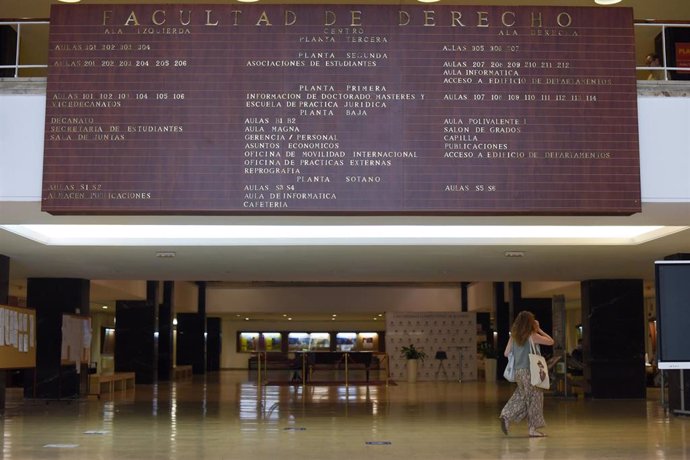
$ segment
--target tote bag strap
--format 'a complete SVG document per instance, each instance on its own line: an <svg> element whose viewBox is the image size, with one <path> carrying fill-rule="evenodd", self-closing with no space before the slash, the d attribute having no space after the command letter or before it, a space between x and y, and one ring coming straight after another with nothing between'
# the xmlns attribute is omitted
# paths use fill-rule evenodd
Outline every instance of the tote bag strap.
<svg viewBox="0 0 690 460"><path fill-rule="evenodd" d="M541 355L540 350L540 346L539 348L538 344L535 344L530 335L529 339L530 347L530 352L537 355Z"/></svg>

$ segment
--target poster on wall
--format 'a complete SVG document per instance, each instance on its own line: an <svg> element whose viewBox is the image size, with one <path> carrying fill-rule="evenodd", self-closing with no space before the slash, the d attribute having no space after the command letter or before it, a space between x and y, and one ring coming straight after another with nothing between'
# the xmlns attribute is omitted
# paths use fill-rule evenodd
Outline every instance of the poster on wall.
<svg viewBox="0 0 690 460"><path fill-rule="evenodd" d="M90 358L92 337L91 318L82 316L63 314L62 321L61 361L63 364L82 363L90 363Z"/></svg>
<svg viewBox="0 0 690 460"><path fill-rule="evenodd" d="M686 68L690 69L690 43L686 42L675 42L675 47L676 67ZM690 74L690 70L680 70L676 72L679 74Z"/></svg>

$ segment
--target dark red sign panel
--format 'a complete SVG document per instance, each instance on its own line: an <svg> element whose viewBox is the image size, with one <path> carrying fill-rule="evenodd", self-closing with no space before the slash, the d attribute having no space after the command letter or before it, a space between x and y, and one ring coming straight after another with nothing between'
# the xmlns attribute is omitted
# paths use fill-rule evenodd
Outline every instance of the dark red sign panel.
<svg viewBox="0 0 690 460"><path fill-rule="evenodd" d="M58 214L311 214L629 214L640 211L640 192L637 111L632 10L623 8L319 5L54 5L52 10L46 118L43 210Z"/></svg>

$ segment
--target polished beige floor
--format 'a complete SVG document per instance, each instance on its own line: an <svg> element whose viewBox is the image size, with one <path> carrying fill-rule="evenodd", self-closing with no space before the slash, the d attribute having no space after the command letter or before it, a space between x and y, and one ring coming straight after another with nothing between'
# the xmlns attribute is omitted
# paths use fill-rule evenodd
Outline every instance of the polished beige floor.
<svg viewBox="0 0 690 460"><path fill-rule="evenodd" d="M545 398L546 439L528 438L525 423L512 427L509 437L501 434L497 416L513 388L510 384L486 384L482 382L423 382L393 386L350 387L336 386L307 388L268 386L261 393L245 371L224 371L173 384L139 385L134 391L100 399L66 402L8 401L6 413L0 421L2 428L2 459L293 459L298 460L321 459L690 459L690 419L667 415L654 394L647 400L601 401Z"/></svg>

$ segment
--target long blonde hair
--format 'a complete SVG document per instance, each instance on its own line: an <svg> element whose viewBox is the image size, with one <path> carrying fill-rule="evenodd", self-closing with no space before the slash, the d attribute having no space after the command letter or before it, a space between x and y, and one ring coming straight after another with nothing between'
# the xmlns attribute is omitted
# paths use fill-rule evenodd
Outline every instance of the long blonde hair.
<svg viewBox="0 0 690 460"><path fill-rule="evenodd" d="M515 319L511 328L511 336L514 342L519 345L523 345L534 331L535 329L535 319L534 314L528 311L521 311Z"/></svg>

